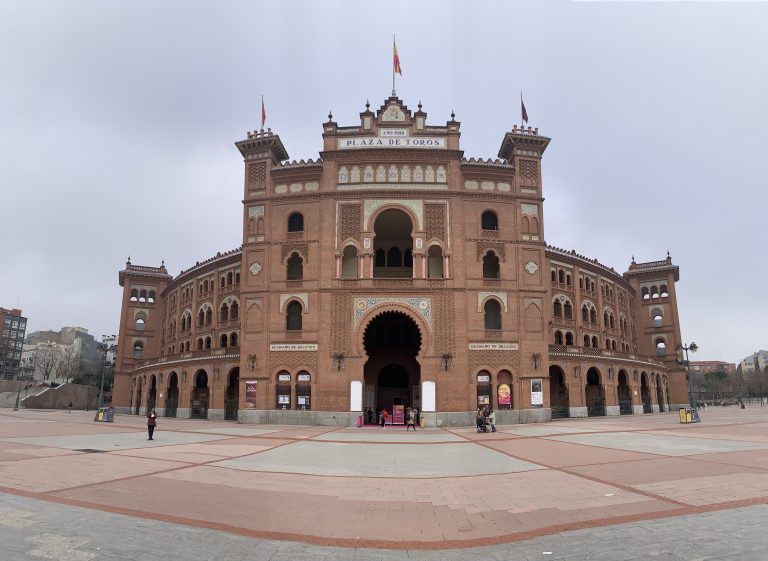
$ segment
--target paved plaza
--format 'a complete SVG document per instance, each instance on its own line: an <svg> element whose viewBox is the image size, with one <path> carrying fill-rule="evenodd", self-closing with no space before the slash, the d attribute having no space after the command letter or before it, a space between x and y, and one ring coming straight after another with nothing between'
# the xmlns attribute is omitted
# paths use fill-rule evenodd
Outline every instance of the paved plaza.
<svg viewBox="0 0 768 561"><path fill-rule="evenodd" d="M763 560L768 554L768 407L712 408L703 413L703 424L680 425L676 414L577 419L544 424L502 426L496 434L477 434L472 428L434 429L407 434L403 428L355 428L239 425L235 423L160 419L155 441L147 441L143 418L119 415L114 424L94 424L91 413L22 410L0 412L0 539L1 559L117 560L170 558L177 559L593 559L722 559Z"/></svg>

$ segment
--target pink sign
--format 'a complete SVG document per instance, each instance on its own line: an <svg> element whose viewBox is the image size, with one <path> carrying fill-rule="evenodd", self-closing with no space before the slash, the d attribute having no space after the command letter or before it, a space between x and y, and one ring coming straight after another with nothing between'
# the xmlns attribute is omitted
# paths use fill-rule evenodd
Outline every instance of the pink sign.
<svg viewBox="0 0 768 561"><path fill-rule="evenodd" d="M257 406L256 398L257 396L257 381L245 381L246 405L245 403L246 409L255 409Z"/></svg>

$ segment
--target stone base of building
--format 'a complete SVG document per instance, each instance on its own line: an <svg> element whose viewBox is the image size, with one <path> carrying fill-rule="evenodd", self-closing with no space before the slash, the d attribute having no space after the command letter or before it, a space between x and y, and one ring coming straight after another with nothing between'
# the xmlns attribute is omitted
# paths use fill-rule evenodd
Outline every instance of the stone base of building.
<svg viewBox="0 0 768 561"><path fill-rule="evenodd" d="M157 417L160 418L164 417L165 413L165 408L156 407L155 410Z"/></svg>
<svg viewBox="0 0 768 561"><path fill-rule="evenodd" d="M245 424L262 424L295 425L342 426L353 426L357 424L357 418L362 413L350 412L316 411L278 410L239 410L238 415L238 422Z"/></svg>
<svg viewBox="0 0 768 561"><path fill-rule="evenodd" d="M682 403L678 404L672 403L670 406L670 411L678 414L679 408L688 409L690 408L690 404L686 403Z"/></svg>
<svg viewBox="0 0 768 561"><path fill-rule="evenodd" d="M660 411L658 404L653 404L651 405L652 413L659 413Z"/></svg>
<svg viewBox="0 0 768 561"><path fill-rule="evenodd" d="M191 412L190 408L184 408L178 407L180 408L177 408L176 418L185 419L186 419L190 418Z"/></svg>
<svg viewBox="0 0 768 561"><path fill-rule="evenodd" d="M619 416L620 414L620 406L616 405L616 406L607 405L606 408L606 415L609 416Z"/></svg>
<svg viewBox="0 0 768 561"><path fill-rule="evenodd" d="M115 414L129 415L133 413L130 407L115 407Z"/></svg>
<svg viewBox="0 0 768 561"><path fill-rule="evenodd" d="M213 408L207 410L207 419L216 421L225 420L225 409L211 409Z"/></svg>
<svg viewBox="0 0 768 561"><path fill-rule="evenodd" d="M587 407L569 407L569 418L584 418L588 417L588 411Z"/></svg>
<svg viewBox="0 0 768 561"><path fill-rule="evenodd" d="M633 407L633 413L636 415L643 415L644 413L644 409L642 404L634 404Z"/></svg>

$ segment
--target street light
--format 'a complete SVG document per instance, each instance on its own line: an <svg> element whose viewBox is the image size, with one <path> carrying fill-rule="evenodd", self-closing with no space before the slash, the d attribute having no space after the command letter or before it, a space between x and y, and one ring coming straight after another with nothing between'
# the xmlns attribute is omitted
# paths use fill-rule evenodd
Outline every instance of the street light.
<svg viewBox="0 0 768 561"><path fill-rule="evenodd" d="M104 401L104 382L105 370L104 366L106 361L106 357L108 348L107 344L103 343L97 343L98 348L102 353L100 362L101 376L101 381L99 397L98 402L98 408L102 408Z"/></svg>
<svg viewBox="0 0 768 561"><path fill-rule="evenodd" d="M696 410L696 404L693 395L690 377L689 358L688 351L695 353L698 349L698 347L694 341L690 345L678 344L676 349L678 352L683 351L685 352L685 360L683 361L686 371L686 378L688 390L689 404L693 418L698 419L698 416ZM680 359L677 359L678 364L680 364Z"/></svg>

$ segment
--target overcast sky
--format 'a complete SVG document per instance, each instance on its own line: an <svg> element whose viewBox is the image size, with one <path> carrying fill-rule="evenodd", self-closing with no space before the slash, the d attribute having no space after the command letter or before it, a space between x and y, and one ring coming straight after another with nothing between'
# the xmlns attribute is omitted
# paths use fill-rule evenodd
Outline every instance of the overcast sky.
<svg viewBox="0 0 768 561"><path fill-rule="evenodd" d="M242 162L232 143L259 126L261 93L266 99L269 126L279 133L292 159L316 157L321 147L321 124L331 109L339 125L354 124L367 98L375 108L390 94L392 33L396 33L404 77L398 81L398 94L413 110L420 99L431 123L444 124L453 109L462 125L461 143L467 157L496 157L503 134L519 121L519 94L523 90L531 124L553 139L544 157L545 235L548 244L575 250L623 272L634 255L638 261L664 259L668 249L681 272L677 287L683 337L702 347L696 358L735 361L768 344L767 258L766 251L768 88L768 3L685 2L447 1L432 2L76 1L5 0L0 6L0 220L0 307L21 307L29 320L28 331L79 324L97 336L117 332L121 298L118 274L129 254L134 264L158 266L163 258L171 274L241 243Z"/></svg>

